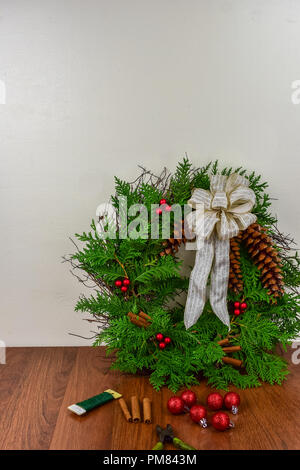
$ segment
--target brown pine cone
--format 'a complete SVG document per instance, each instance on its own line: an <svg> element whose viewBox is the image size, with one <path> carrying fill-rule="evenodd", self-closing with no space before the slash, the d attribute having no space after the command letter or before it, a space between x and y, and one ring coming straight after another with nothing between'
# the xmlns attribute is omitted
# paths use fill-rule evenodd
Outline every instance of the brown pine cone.
<svg viewBox="0 0 300 470"><path fill-rule="evenodd" d="M236 237L230 239L230 263L229 282L228 287L237 294L243 290L243 280L241 268L240 263L240 246L242 235L240 234Z"/></svg>
<svg viewBox="0 0 300 470"><path fill-rule="evenodd" d="M268 290L268 294L277 297L281 296L284 292L283 285L282 267L280 258L276 249L273 245L272 239L267 233L266 229L255 223L248 227L249 228L242 233L242 238L254 263L261 272L261 280L264 287Z"/></svg>
<svg viewBox="0 0 300 470"><path fill-rule="evenodd" d="M180 225L178 228L178 224L174 224L174 237L182 236L182 238L174 238L172 237L164 241L162 245L163 245L163 250L164 251L160 252L160 256L164 256L170 254L174 256L179 249L180 246L183 242L185 245L186 241L184 229L184 220L182 220L181 234L180 231Z"/></svg>

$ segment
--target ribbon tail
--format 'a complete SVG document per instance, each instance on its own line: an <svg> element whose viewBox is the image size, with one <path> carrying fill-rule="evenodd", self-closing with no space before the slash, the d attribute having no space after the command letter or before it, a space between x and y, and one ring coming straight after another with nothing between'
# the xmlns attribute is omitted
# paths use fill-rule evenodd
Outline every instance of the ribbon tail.
<svg viewBox="0 0 300 470"><path fill-rule="evenodd" d="M202 313L206 300L206 288L208 277L210 273L214 256L214 245L213 236L208 240L201 240L201 245L196 254L195 264L190 277L189 287L184 316L184 323L187 330L190 327L195 324Z"/></svg>
<svg viewBox="0 0 300 470"><path fill-rule="evenodd" d="M215 255L213 267L211 273L210 296L210 303L213 310L216 315L225 325L230 326L230 319L227 307L227 294L229 274L230 264L230 243L229 239L221 240L215 235Z"/></svg>

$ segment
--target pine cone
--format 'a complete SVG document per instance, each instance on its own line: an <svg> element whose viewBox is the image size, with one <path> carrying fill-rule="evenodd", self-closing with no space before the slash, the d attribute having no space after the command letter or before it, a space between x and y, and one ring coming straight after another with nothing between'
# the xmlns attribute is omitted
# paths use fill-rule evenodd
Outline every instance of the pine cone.
<svg viewBox="0 0 300 470"><path fill-rule="evenodd" d="M242 233L242 238L254 263L261 272L261 280L264 287L268 290L268 294L277 297L281 296L284 293L283 284L284 286L280 258L276 249L273 245L271 237L266 233L266 229L255 223L248 227L249 228Z"/></svg>
<svg viewBox="0 0 300 470"><path fill-rule="evenodd" d="M178 237L178 236L182 235L182 238L174 238L172 237L166 240L162 243L163 247L163 251L161 253L160 251L160 256L164 256L170 254L174 256L177 252L178 251L181 244L186 242L185 234L184 229L184 220L182 220L181 235L180 232L180 226L178 226L175 222L174 227L174 237Z"/></svg>
<svg viewBox="0 0 300 470"><path fill-rule="evenodd" d="M241 268L240 263L240 246L242 235L240 234L236 237L230 239L230 263L229 282L228 287L237 294L243 290L243 280Z"/></svg>

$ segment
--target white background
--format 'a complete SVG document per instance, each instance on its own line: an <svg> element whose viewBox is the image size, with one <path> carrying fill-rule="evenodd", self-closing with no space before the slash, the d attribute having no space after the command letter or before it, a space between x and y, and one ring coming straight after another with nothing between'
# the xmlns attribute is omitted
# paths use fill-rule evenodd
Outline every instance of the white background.
<svg viewBox="0 0 300 470"><path fill-rule="evenodd" d="M73 332L89 336L90 327L73 309L81 288L59 259L73 249L67 237L87 229L99 203L106 201L113 190L113 175L132 180L137 176L137 163L158 171L165 165L172 170L186 151L197 167L217 157L225 164L242 165L260 172L270 184L269 192L276 200L273 207L279 218L281 230L292 233L299 240L300 224L298 207L300 155L300 106L291 102L291 83L300 78L300 0L0 0L0 79L6 82L6 105L0 105L1 211L1 297L0 337L9 346L32 345L86 345L90 343L67 334Z"/></svg>

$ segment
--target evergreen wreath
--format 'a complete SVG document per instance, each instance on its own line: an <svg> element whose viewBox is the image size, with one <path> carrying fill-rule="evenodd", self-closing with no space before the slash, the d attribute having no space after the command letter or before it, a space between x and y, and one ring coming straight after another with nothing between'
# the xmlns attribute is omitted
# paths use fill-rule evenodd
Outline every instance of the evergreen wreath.
<svg viewBox="0 0 300 470"><path fill-rule="evenodd" d="M183 294L188 288L189 280L180 274L182 261L178 255L179 247L185 243L184 231L181 241L172 237L168 239L121 239L118 232L115 238L101 239L96 229L96 222L92 221L90 233L75 234L79 242L76 246L76 253L63 258L71 264L73 274L85 285L95 289L95 293L89 297L82 295L75 307L76 311L87 312L90 316L87 320L96 325L94 345L106 344L107 354L114 354L113 368L128 373L149 373L151 385L157 390L166 385L174 392L183 386L197 383L202 375L206 377L210 385L219 389L226 389L230 383L241 388L260 386L262 380L272 384L281 384L288 373L286 361L274 351L279 343L285 348L300 332L298 287L300 283L299 258L292 238L281 233L277 227L277 219L269 211L271 203L269 195L265 192L268 185L254 172L249 174L243 168L219 168L218 161L199 168L194 168L188 159L184 158L178 165L174 175L165 170L158 176L140 166L140 174L134 182L127 182L115 177L115 194L110 198L115 210L119 211L119 196L127 196L128 206L141 203L151 212L151 204L158 204L163 198L171 205L176 203L182 206L190 199L193 188L210 189L210 174L228 175L235 173L245 176L256 197L256 204L252 212L257 216L257 221L230 241L230 271L228 295L230 318L230 330L213 314L210 304L206 302L203 314L194 326L186 330L183 320L184 307ZM241 303L247 306L241 315L235 314L235 307ZM161 337L166 339L165 346L160 348ZM128 216L128 223L134 218Z"/></svg>

